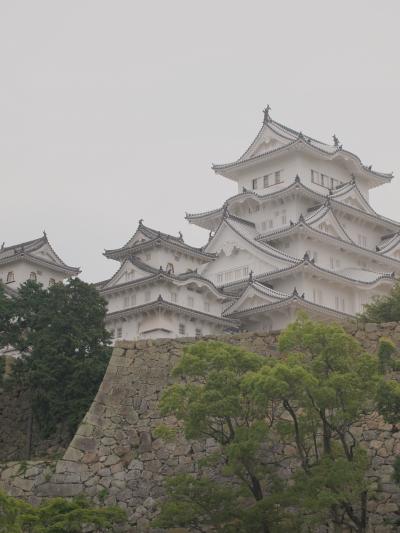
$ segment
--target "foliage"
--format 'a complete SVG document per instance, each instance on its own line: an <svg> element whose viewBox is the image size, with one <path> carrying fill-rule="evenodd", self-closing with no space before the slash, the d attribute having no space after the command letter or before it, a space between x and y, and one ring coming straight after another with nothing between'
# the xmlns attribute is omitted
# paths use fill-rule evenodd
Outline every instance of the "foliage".
<svg viewBox="0 0 400 533"><path fill-rule="evenodd" d="M233 346L215 342L201 342L186 348L173 374L184 379L166 390L161 401L162 414L173 414L182 421L186 438L213 438L219 445L219 452L212 457L221 474L235 480L233 485L204 478L179 477L171 479L167 489L169 497L161 510L159 523L186 527L195 524L199 531L210 525L214 531L229 532L232 526L237 531L271 532L299 530L331 521L338 529L348 528L352 531L366 532L368 520L368 484L365 476L369 459L350 428L376 407L375 399L382 380L378 370L378 357L365 353L360 344L338 325L314 322L302 315L279 336L279 348L283 355L281 359L268 359ZM290 463L300 465L288 481L278 477L278 469ZM226 516L221 512L228 498L235 504ZM390 348L389 343L382 341L381 365L385 357L382 353ZM216 494L212 504L204 499L212 493ZM278 441L283 447L284 453L276 451Z"/></svg>
<svg viewBox="0 0 400 533"><path fill-rule="evenodd" d="M395 345L391 339L385 337L381 337L379 341L378 350L379 367L379 371L384 374L392 370L399 370L399 363L393 357L397 350Z"/></svg>
<svg viewBox="0 0 400 533"><path fill-rule="evenodd" d="M79 533L87 530L88 526L96 527L96 531L112 531L114 525L126 522L126 513L118 507L105 507L97 508L91 507L86 499L79 497L69 500L58 498L51 499L36 507L20 500L7 495L0 491L0 533Z"/></svg>
<svg viewBox="0 0 400 533"><path fill-rule="evenodd" d="M110 354L109 341L110 337L104 326L106 304L94 287L76 279L70 279L66 284L58 283L46 289L31 280L21 286L16 297L7 301L7 312L8 320L4 327L0 340L0 346L10 344L20 351L22 355L13 366L12 378L30 391L33 413L44 436L48 436L61 422L72 435L96 393L107 366Z"/></svg>
<svg viewBox="0 0 400 533"><path fill-rule="evenodd" d="M374 322L378 323L385 322L400 321L400 282L397 282L395 286L392 289L389 295L376 297L371 303L364 306L364 310L360 317L364 322Z"/></svg>

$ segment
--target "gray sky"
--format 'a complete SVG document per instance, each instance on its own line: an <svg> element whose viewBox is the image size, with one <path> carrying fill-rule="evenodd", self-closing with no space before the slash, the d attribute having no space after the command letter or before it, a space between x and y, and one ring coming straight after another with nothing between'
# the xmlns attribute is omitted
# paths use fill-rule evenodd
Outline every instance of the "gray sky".
<svg viewBox="0 0 400 533"><path fill-rule="evenodd" d="M396 172L394 182L372 193L372 206L384 215L400 220L400 156L399 152L400 98L400 4L398 0L293 1L177 0L129 1L115 0L0 0L0 163L1 181L0 240L10 244L39 236L45 227L57 253L69 264L83 268L83 279L97 281L113 274L118 264L101 256L104 248L119 247L129 239L142 216L147 225L175 234L181 229L187 241L200 245L206 241L208 232L189 225L184 219L185 211L196 212L215 208L236 191L234 183L212 173L211 163L235 160L251 143L262 122L262 109L269 102L273 118L329 143L334 131L345 147L379 170Z"/></svg>

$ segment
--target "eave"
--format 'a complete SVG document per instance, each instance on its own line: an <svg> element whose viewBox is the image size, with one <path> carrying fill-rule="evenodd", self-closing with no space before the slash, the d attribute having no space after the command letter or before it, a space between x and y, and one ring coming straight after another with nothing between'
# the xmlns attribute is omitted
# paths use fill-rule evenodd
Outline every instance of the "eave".
<svg viewBox="0 0 400 533"><path fill-rule="evenodd" d="M63 266L37 257L28 253L21 253L23 252L11 256L0 259L0 265L7 264L11 264L16 261L20 260L46 267L52 270L69 275L77 275L81 272L80 268L70 267L66 265Z"/></svg>
<svg viewBox="0 0 400 533"><path fill-rule="evenodd" d="M242 201L250 199L260 203L267 200L284 197L295 192L299 192L310 198L317 200L323 204L328 198L332 207L348 214L367 220L372 223L396 231L400 231L400 223L377 214L370 213L347 204L335 199L336 195L336 190L331 194L323 195L311 189L302 183L297 176L287 187L274 192L261 195L251 191L246 191L233 196L224 203L228 208L233 205L238 201ZM185 214L188 221L206 229L210 229L207 225L207 219L217 221L221 219L225 208L223 207L206 212L194 214Z"/></svg>
<svg viewBox="0 0 400 533"><path fill-rule="evenodd" d="M130 255L133 255L157 247L163 246L193 257L202 259L206 262L214 258L214 255L204 252L203 249L195 248L185 244L181 244L175 241L171 241L161 237L157 237L150 240L133 245L133 246L110 250L105 250L103 255L108 258L118 260L125 258Z"/></svg>
<svg viewBox="0 0 400 533"><path fill-rule="evenodd" d="M394 266L398 269L400 269L400 261L394 259L377 252L362 247L353 242L350 243L320 231L307 224L303 219L290 227L288 227L266 234L260 235L257 239L261 241L263 240L272 241L299 233L304 231L315 235L319 238L328 239L338 247L346 248L354 253L358 253L376 261L384 263L388 263Z"/></svg>
<svg viewBox="0 0 400 533"><path fill-rule="evenodd" d="M237 326L237 322L232 319L217 316L206 313L182 306L165 301L160 295L155 301L114 312L107 314L106 320L118 319L140 313L165 310L182 314L191 317L227 326Z"/></svg>
<svg viewBox="0 0 400 533"><path fill-rule="evenodd" d="M355 318L355 315L353 315L335 310L325 306L311 302L297 295L292 295L286 299L273 303L251 308L227 315L235 319L241 319L253 315L275 311L292 306L295 308L299 308L315 312L319 314L330 316L341 321L347 320Z"/></svg>
<svg viewBox="0 0 400 533"><path fill-rule="evenodd" d="M209 290L218 298L222 300L226 299L227 295L223 294L211 281L199 275L192 273L187 273L183 277L179 275L177 276L169 274L164 271L159 271L155 274L151 274L148 276L115 285L108 287L101 287L97 290L103 295L115 293L128 289L143 286L157 282L166 282L171 283L177 286L183 286L188 285L191 283L202 284L208 287Z"/></svg>

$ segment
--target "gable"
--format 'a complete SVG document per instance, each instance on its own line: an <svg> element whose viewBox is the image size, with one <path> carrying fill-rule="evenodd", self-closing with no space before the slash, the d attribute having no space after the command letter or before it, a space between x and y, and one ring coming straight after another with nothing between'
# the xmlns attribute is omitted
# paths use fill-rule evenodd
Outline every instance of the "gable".
<svg viewBox="0 0 400 533"><path fill-rule="evenodd" d="M125 260L122 264L120 268L114 275L102 288L107 288L130 282L135 280L147 277L151 274L135 265L129 260Z"/></svg>
<svg viewBox="0 0 400 533"><path fill-rule="evenodd" d="M306 220L309 225L315 229L321 232L339 239L344 240L348 242L352 242L351 240L338 221L331 211L327 210L324 214L312 216Z"/></svg>
<svg viewBox="0 0 400 533"><path fill-rule="evenodd" d="M332 195L333 199L339 202L350 206L357 209L371 214L375 214L375 212L361 193L357 187L354 184L353 187L342 193L340 190Z"/></svg>
<svg viewBox="0 0 400 533"><path fill-rule="evenodd" d="M30 255L39 259L42 260L62 266L64 266L64 264L60 259L54 252L48 243L44 243L40 248L34 251L30 252Z"/></svg>
<svg viewBox="0 0 400 533"><path fill-rule="evenodd" d="M128 248L133 246L134 245L149 241L150 239L139 229L138 229L128 242L124 245L124 248Z"/></svg>

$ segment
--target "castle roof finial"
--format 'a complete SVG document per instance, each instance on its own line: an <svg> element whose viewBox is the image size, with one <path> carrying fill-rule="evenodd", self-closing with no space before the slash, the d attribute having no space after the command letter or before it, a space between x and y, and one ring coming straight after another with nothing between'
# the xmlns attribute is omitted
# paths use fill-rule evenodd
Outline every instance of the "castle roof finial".
<svg viewBox="0 0 400 533"><path fill-rule="evenodd" d="M268 104L267 107L263 110L264 116L263 124L267 124L270 120L269 111L270 113L271 108Z"/></svg>
<svg viewBox="0 0 400 533"><path fill-rule="evenodd" d="M43 230L43 235L46 240L47 238L47 234L45 230Z"/></svg>
<svg viewBox="0 0 400 533"><path fill-rule="evenodd" d="M338 138L335 133L334 135L333 133L332 139L333 137L334 146L338 148L340 143Z"/></svg>
<svg viewBox="0 0 400 533"><path fill-rule="evenodd" d="M250 270L249 275L249 283L252 283L253 281L253 270Z"/></svg>
<svg viewBox="0 0 400 533"><path fill-rule="evenodd" d="M142 226L143 224L144 219L142 218L140 218L138 224L139 222L139 226Z"/></svg>
<svg viewBox="0 0 400 533"><path fill-rule="evenodd" d="M294 287L293 292L293 296L297 296L298 298L299 294L296 287Z"/></svg>

